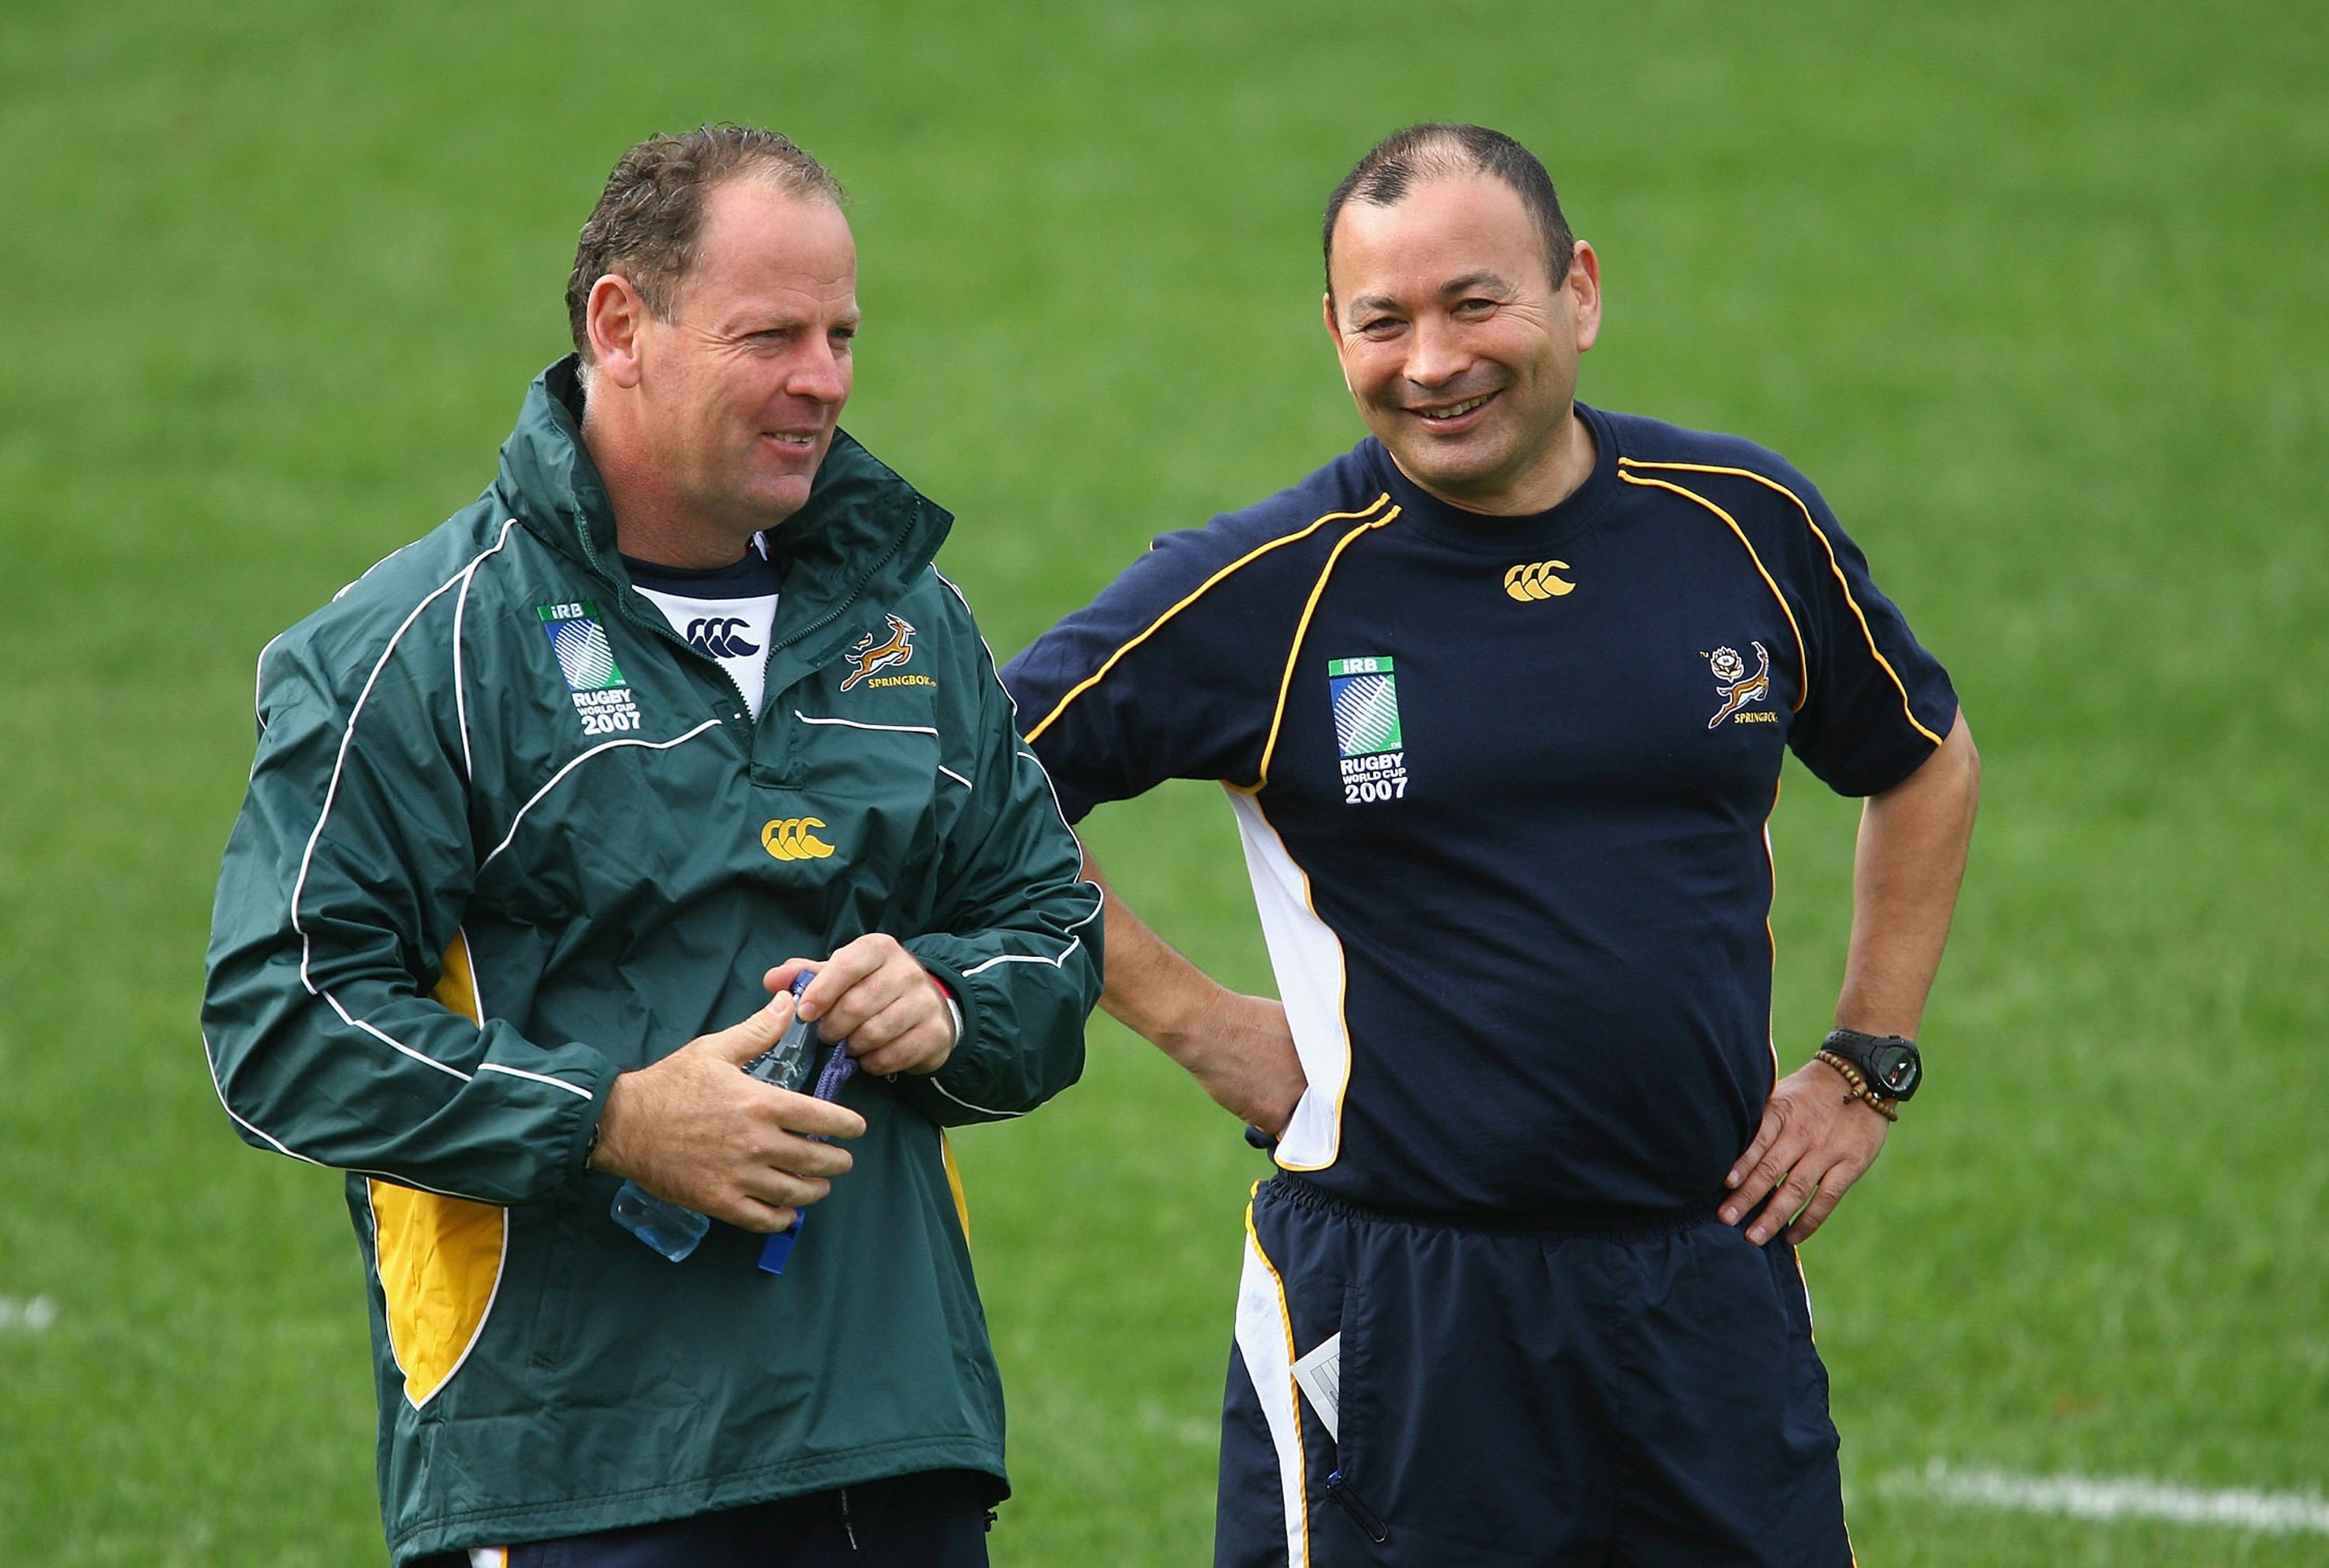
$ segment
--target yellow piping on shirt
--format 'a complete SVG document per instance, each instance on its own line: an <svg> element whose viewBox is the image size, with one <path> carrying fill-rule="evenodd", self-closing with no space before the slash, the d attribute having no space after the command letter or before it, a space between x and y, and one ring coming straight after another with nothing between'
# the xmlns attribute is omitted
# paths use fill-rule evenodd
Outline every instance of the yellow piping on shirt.
<svg viewBox="0 0 2329 1568"><path fill-rule="evenodd" d="M1687 498L1721 518L1736 536L1787 617L1797 646L1800 675L1798 691L1790 706L1791 711L1799 711L1808 693L1811 681L1806 645L1797 622L1774 579L1764 566L1741 527L1730 514L1707 498L1683 486L1658 479L1638 478L1621 470L1619 477L1627 483L1639 486L1661 488Z"/></svg>
<svg viewBox="0 0 2329 1568"><path fill-rule="evenodd" d="M1321 516L1306 527L1268 541L1216 571L1202 583L1156 617L1147 627L1118 648L1090 675L1069 690L1045 717L1025 733L1024 737L1031 744L1040 737L1058 718L1070 702L1101 681L1115 665L1212 587L1259 558L1273 550L1303 539L1331 521L1366 518L1385 505L1391 499L1386 492L1363 510L1351 512L1332 512Z"/></svg>
<svg viewBox="0 0 2329 1568"><path fill-rule="evenodd" d="M1944 744L1944 738L1925 727L1913 712L1905 686L1894 668L1879 649L1864 613L1857 604L1831 543L1801 497L1790 488L1752 470L1719 465L1676 463L1647 463L1621 456L1621 468L1628 466L1727 474L1747 478L1786 496L1797 506L1810 530L1821 544L1843 596L1860 624L1872 658L1890 678L1900 697L1905 715L1912 728L1938 746Z"/></svg>
<svg viewBox="0 0 2329 1568"><path fill-rule="evenodd" d="M1400 516L1400 508L1394 506L1379 518L1353 530L1334 544L1308 596L1289 646L1256 782L1243 793L1259 793L1267 784L1268 771L1296 666L1312 616L1343 551L1365 532L1386 525Z"/></svg>

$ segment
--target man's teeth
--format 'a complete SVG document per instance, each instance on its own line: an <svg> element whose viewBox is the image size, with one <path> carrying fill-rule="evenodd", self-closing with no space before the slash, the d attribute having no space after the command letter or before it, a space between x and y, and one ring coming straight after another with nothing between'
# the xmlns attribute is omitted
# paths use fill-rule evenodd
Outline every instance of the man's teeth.
<svg viewBox="0 0 2329 1568"><path fill-rule="evenodd" d="M814 445L814 437L810 435L778 432L771 434L772 438L782 444L806 447Z"/></svg>
<svg viewBox="0 0 2329 1568"><path fill-rule="evenodd" d="M1456 418L1473 410L1486 401L1489 395L1484 395L1439 409L1417 409L1420 417L1430 421L1439 421Z"/></svg>

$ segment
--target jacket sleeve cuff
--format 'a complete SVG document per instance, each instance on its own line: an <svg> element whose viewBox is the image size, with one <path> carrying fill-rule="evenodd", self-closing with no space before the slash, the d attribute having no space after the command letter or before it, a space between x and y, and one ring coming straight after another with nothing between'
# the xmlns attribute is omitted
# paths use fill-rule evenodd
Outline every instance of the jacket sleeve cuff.
<svg viewBox="0 0 2329 1568"><path fill-rule="evenodd" d="M955 1029L954 1046L946 1063L934 1076L943 1076L966 1050L975 1049L977 1042L978 1008L971 984L956 968L922 952L914 952L913 956L939 989L948 1004Z"/></svg>
<svg viewBox="0 0 2329 1568"><path fill-rule="evenodd" d="M589 1161L596 1148L600 1126L613 1083L619 1075L613 1063L599 1057L602 1070L596 1074L588 1102L578 1102L573 1121L565 1139L565 1152L559 1168L566 1174L568 1188L578 1188L592 1175Z"/></svg>

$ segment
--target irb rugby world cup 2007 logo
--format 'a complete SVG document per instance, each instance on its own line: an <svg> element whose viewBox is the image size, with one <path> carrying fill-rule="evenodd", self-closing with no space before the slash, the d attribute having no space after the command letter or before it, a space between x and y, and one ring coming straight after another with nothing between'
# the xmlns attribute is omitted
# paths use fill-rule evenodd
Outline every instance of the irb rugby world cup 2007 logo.
<svg viewBox="0 0 2329 1568"><path fill-rule="evenodd" d="M594 602L582 601L535 606L587 737L636 731L640 728L640 712L615 657L613 648Z"/></svg>
<svg viewBox="0 0 2329 1568"><path fill-rule="evenodd" d="M1386 655L1329 661L1327 669L1331 703L1335 727L1344 803L1368 803L1403 799L1408 782L1404 761L1404 737L1393 660Z"/></svg>

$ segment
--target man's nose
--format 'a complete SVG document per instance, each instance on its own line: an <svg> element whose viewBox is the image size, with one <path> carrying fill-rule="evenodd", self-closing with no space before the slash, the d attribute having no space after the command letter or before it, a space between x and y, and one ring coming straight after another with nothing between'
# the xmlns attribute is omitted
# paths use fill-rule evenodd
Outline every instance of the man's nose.
<svg viewBox="0 0 2329 1568"><path fill-rule="evenodd" d="M800 354L797 356L787 379L786 389L789 393L826 404L838 403L845 399L850 386L847 366L829 341L817 339L805 344Z"/></svg>
<svg viewBox="0 0 2329 1568"><path fill-rule="evenodd" d="M1410 348L1403 373L1408 380L1421 387L1437 388L1447 384L1468 368L1471 358L1450 323L1427 318L1417 322L1410 339Z"/></svg>

